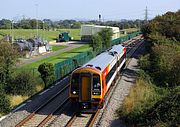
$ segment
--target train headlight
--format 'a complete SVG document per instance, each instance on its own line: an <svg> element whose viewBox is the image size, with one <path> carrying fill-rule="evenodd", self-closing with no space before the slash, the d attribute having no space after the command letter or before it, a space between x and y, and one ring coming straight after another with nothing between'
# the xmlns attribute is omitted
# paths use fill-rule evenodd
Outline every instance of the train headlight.
<svg viewBox="0 0 180 127"><path fill-rule="evenodd" d="M100 95L100 92L93 92L93 95Z"/></svg>
<svg viewBox="0 0 180 127"><path fill-rule="evenodd" d="M73 90L73 94L76 94L78 92L74 91Z"/></svg>

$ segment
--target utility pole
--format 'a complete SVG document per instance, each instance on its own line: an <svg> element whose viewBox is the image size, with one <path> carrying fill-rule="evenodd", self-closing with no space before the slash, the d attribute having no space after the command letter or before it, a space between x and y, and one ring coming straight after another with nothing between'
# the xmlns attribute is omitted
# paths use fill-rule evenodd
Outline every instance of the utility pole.
<svg viewBox="0 0 180 127"><path fill-rule="evenodd" d="M12 28L11 26L12 32L12 36L11 34L12 38L11 36L12 40L12 44L14 40L14 23L13 25L14 20L12 20L11 22Z"/></svg>
<svg viewBox="0 0 180 127"><path fill-rule="evenodd" d="M145 23L148 23L148 10L146 5L145 14Z"/></svg>
<svg viewBox="0 0 180 127"><path fill-rule="evenodd" d="M38 39L38 4L35 4L36 8L36 36Z"/></svg>

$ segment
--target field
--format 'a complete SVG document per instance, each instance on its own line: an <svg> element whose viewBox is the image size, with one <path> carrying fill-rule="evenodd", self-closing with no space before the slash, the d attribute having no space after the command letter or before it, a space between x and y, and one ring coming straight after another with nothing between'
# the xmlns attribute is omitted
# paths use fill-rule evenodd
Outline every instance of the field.
<svg viewBox="0 0 180 127"><path fill-rule="evenodd" d="M133 32L135 32L139 30L140 29L134 28L130 28L128 29L122 29L124 30L128 33Z"/></svg>
<svg viewBox="0 0 180 127"><path fill-rule="evenodd" d="M38 32L39 36L49 41L54 40L57 38L59 33L62 32L69 32L71 36L71 38L72 36L74 40L80 40L80 29L60 29L55 31L54 31L38 30ZM14 30L6 29L1 29L0 32L0 40L2 37L2 35L9 34L13 35L15 38L15 39L20 38L26 39L31 38L35 36L36 36L37 31L34 29L12 29Z"/></svg>
<svg viewBox="0 0 180 127"><path fill-rule="evenodd" d="M69 46L60 45L62 46L57 45L53 45L52 48L52 50L53 52L61 49L67 48Z"/></svg>

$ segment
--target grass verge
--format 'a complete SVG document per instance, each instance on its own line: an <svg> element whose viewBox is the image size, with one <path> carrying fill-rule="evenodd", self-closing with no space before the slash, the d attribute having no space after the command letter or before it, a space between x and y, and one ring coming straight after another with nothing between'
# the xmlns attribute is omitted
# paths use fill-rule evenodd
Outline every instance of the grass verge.
<svg viewBox="0 0 180 127"><path fill-rule="evenodd" d="M153 106L155 103L159 101L162 96L157 92L157 88L151 84L141 79L137 80L135 85L131 88L129 94L125 99L123 102L123 105L117 111L118 116L126 122L126 123L131 124L137 123L141 118L142 113Z"/></svg>
<svg viewBox="0 0 180 127"><path fill-rule="evenodd" d="M30 97L26 96L18 95L8 95L10 99L11 108L12 107L14 107L18 105Z"/></svg>
<svg viewBox="0 0 180 127"><path fill-rule="evenodd" d="M60 45L53 45L52 47L52 51L57 51L61 49L67 48L69 46L62 46L64 45L58 46Z"/></svg>
<svg viewBox="0 0 180 127"><path fill-rule="evenodd" d="M179 106L180 102L180 96L179 90L180 92L180 87L177 87L172 90L167 89L163 88L158 88L160 87L155 86L143 79L137 79L135 86L130 89L130 93L129 94L125 99L122 105L117 111L117 116L128 126L142 126L147 127L145 126L158 127L178 127L180 124L179 122L180 110Z"/></svg>

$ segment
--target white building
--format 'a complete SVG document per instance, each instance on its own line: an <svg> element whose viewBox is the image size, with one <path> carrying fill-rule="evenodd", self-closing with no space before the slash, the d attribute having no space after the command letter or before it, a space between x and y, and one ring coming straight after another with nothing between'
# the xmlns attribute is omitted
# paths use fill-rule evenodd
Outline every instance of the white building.
<svg viewBox="0 0 180 127"><path fill-rule="evenodd" d="M81 40L86 41L90 40L92 35L93 35L99 32L103 29L105 28L109 28L112 29L113 34L112 39L112 40L118 38L119 38L120 31L118 27L103 26L93 25L83 25L82 24L80 33L81 39Z"/></svg>

